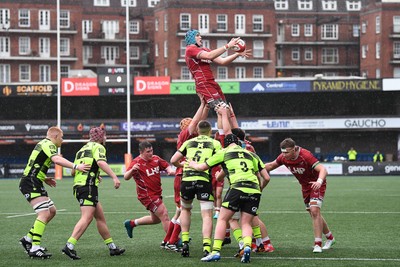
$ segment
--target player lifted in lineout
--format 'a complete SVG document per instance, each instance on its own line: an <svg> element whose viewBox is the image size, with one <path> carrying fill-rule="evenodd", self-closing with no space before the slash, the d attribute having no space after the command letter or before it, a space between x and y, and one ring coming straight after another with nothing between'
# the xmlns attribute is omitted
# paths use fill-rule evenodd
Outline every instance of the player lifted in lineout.
<svg viewBox="0 0 400 267"><path fill-rule="evenodd" d="M202 38L198 30L189 30L185 36L186 47L185 58L186 64L190 71L195 81L196 91L199 94L204 98L209 107L213 109L220 104L227 105L225 98L220 86L215 80L214 76L211 69L211 63L214 62L220 65L227 65L236 59L240 56L248 58L251 54L251 49L246 49L242 52L236 52L230 55L222 56L228 50L234 47L241 40L240 37L233 38L225 45L213 50L203 47Z"/></svg>

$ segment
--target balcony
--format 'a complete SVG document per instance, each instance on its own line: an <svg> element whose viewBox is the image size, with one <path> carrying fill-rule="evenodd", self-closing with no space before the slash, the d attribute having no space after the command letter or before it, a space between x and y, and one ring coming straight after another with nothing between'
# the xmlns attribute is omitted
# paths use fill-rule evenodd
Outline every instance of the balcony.
<svg viewBox="0 0 400 267"><path fill-rule="evenodd" d="M263 31L259 31L253 30L253 26L253 24L249 24L245 26L246 31L243 33L237 33L226 30L227 31L219 30L215 27L211 27L208 31L208 32L201 31L201 35L204 37L229 37L231 38L235 36L239 36L243 38L268 38L272 37L271 29L271 25L266 25L264 30ZM177 30L177 36L185 36L186 33L188 29L182 29L180 24L177 24L176 28ZM252 30L248 31L246 30L248 29L252 29ZM191 27L194 28L196 27Z"/></svg>
<svg viewBox="0 0 400 267"><path fill-rule="evenodd" d="M52 56L47 54L41 54L37 51L35 50L31 50L30 52L24 55L12 55L8 54L7 56L3 55L2 60L7 61L5 60L16 61L57 61L57 56L55 55ZM77 61L78 59L76 53L76 49L73 49L73 51L70 55L66 56L61 55L61 61L65 62L66 61Z"/></svg>
<svg viewBox="0 0 400 267"><path fill-rule="evenodd" d="M390 32L389 37L392 38L396 39L400 38L400 25L395 25L390 27Z"/></svg>
<svg viewBox="0 0 400 267"><path fill-rule="evenodd" d="M50 34L57 34L57 30L56 25L55 25L48 30L49 29L43 29L28 27L21 27L17 25L6 25L8 26L4 26L0 27L0 34L1 32L14 33L21 33L25 34L29 33L38 34L45 34L43 33ZM75 24L76 23L72 23L71 22L70 27L64 28L60 28L60 33L63 34L77 34L77 28Z"/></svg>
<svg viewBox="0 0 400 267"><path fill-rule="evenodd" d="M100 43L98 42L105 43L126 43L126 37L125 33L115 33L114 38L110 38L106 39L106 36L104 32L96 32L94 33L87 33L85 37L84 35L83 42L86 43L88 42L93 43L93 42ZM132 43L149 43L150 41L148 36L148 32L141 32L143 33L135 34L130 34L129 39L130 37L129 42Z"/></svg>

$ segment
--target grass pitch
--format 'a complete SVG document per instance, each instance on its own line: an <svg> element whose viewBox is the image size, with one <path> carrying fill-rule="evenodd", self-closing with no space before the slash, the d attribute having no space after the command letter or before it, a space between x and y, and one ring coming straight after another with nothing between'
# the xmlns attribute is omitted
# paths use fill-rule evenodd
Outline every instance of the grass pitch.
<svg viewBox="0 0 400 267"><path fill-rule="evenodd" d="M312 254L313 236L311 221L304 208L299 185L294 177L272 177L271 182L263 193L260 216L267 226L271 240L276 249L273 253L253 253L250 265L262 266L400 266L400 177L389 176L383 177L338 177L330 176L328 180L326 197L322 208L322 212L337 241L333 249L319 254ZM78 242L76 249L81 260L74 262L60 252L80 216L78 203L72 194L72 179L66 178L58 182L56 188L47 188L50 196L59 212L47 227L42 242L54 256L48 260L31 260L24 252L18 241L29 230L36 216L18 189L19 179L0 179L0 223L1 227L0 266L163 266L183 266L187 267L202 265L237 266L242 265L233 255L238 248L235 241L223 247L221 261L214 263L201 263L201 220L197 201L192 215L190 258L183 258L177 253L161 250L159 245L164 235L161 225L135 227L133 239L127 237L123 223L125 219L142 217L148 213L137 200L134 182L121 181L122 185L118 190L113 189L111 179L105 178L100 186L99 195L112 236L116 244L126 249L125 255L110 258L108 251L96 229L94 221ZM173 199L173 178L163 178L164 199L171 217L175 210Z"/></svg>

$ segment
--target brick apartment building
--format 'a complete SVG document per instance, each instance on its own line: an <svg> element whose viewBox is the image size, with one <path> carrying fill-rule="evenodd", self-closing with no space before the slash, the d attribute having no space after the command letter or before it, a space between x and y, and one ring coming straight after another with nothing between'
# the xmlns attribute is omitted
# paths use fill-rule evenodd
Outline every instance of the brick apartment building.
<svg viewBox="0 0 400 267"><path fill-rule="evenodd" d="M259 79L279 77L310 77L321 73L327 76L343 76L362 75L369 78L400 77L400 1L344 0L279 0L251 1L247 0L225 1L103 0L62 0L60 7L60 77L70 76L72 70L90 69L94 72L100 67L126 67L126 4L129 3L129 61L134 75L144 75L169 76L173 79L187 80L191 78L184 62L184 33L191 28L198 28L202 34L204 45L213 48L224 45L231 37L241 36L253 51L253 58L239 59L225 67L214 67L216 79ZM20 0L3 0L0 7L0 84L21 84L40 83L57 84L57 10L56 1Z"/></svg>
<svg viewBox="0 0 400 267"><path fill-rule="evenodd" d="M370 1L370 4L360 12L360 25L361 29L360 38L360 72L362 76L379 78L400 77L400 1L392 1Z"/></svg>

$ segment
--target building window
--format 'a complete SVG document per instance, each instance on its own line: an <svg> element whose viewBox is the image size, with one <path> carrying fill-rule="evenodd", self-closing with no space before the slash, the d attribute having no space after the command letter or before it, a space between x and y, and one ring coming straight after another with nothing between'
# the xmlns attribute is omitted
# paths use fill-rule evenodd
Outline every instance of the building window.
<svg viewBox="0 0 400 267"><path fill-rule="evenodd" d="M367 56L368 49L368 45L362 45L361 49L362 51L362 55L361 55L363 59L364 57L364 60Z"/></svg>
<svg viewBox="0 0 400 267"><path fill-rule="evenodd" d="M322 9L326 11L333 11L337 10L337 1L329 1L323 0L322 3Z"/></svg>
<svg viewBox="0 0 400 267"><path fill-rule="evenodd" d="M217 48L221 47L227 44L228 42L225 40L217 40ZM228 56L228 51L224 52L222 55L221 53L221 57L225 57ZM204 47L204 42L203 45Z"/></svg>
<svg viewBox="0 0 400 267"><path fill-rule="evenodd" d="M209 15L207 14L199 14L198 19L198 23L199 27L198 29L200 33L209 33Z"/></svg>
<svg viewBox="0 0 400 267"><path fill-rule="evenodd" d="M11 77L10 66L9 64L0 64L0 83L9 83L11 82L10 77Z"/></svg>
<svg viewBox="0 0 400 267"><path fill-rule="evenodd" d="M311 10L313 9L313 5L312 0L298 0L298 9L301 10Z"/></svg>
<svg viewBox="0 0 400 267"><path fill-rule="evenodd" d="M9 37L0 36L0 57L9 57L10 55L10 41Z"/></svg>
<svg viewBox="0 0 400 267"><path fill-rule="evenodd" d="M30 27L30 10L26 9L20 9L19 12L19 26L22 27Z"/></svg>
<svg viewBox="0 0 400 267"><path fill-rule="evenodd" d="M83 20L82 23L82 33L83 39L87 39L88 38L88 34L91 33L92 33L93 29L93 24L91 20Z"/></svg>
<svg viewBox="0 0 400 267"><path fill-rule="evenodd" d="M184 14L180 14L180 30L184 30L186 31L190 29L191 27L191 14L183 13Z"/></svg>
<svg viewBox="0 0 400 267"><path fill-rule="evenodd" d="M89 62L89 58L90 60L93 56L93 47L91 46L83 46L82 52L83 62L84 64L88 64Z"/></svg>
<svg viewBox="0 0 400 267"><path fill-rule="evenodd" d="M396 59L400 59L400 42L394 42L393 45L393 58Z"/></svg>
<svg viewBox="0 0 400 267"><path fill-rule="evenodd" d="M253 57L256 58L263 58L264 56L264 42L260 40L257 40L253 41Z"/></svg>
<svg viewBox="0 0 400 267"><path fill-rule="evenodd" d="M117 59L119 58L119 47L115 46L102 46L101 49L101 58L104 59L104 64L115 64Z"/></svg>
<svg viewBox="0 0 400 267"><path fill-rule="evenodd" d="M380 42L377 42L376 45L376 59L380 59L381 50L381 46Z"/></svg>
<svg viewBox="0 0 400 267"><path fill-rule="evenodd" d="M139 59L139 52L140 54L139 47L137 46L130 46L130 59L137 60Z"/></svg>
<svg viewBox="0 0 400 267"><path fill-rule="evenodd" d="M155 57L159 57L159 46L157 42L155 45L155 52L154 50L155 53Z"/></svg>
<svg viewBox="0 0 400 267"><path fill-rule="evenodd" d="M0 9L0 30L1 28L5 29L9 29L10 27L10 13L9 9Z"/></svg>
<svg viewBox="0 0 400 267"><path fill-rule="evenodd" d="M321 26L323 27L322 28L321 37L324 40L337 40L338 38L338 25L336 24L325 24Z"/></svg>
<svg viewBox="0 0 400 267"><path fill-rule="evenodd" d="M155 31L158 32L159 30L159 20L157 17L155 20Z"/></svg>
<svg viewBox="0 0 400 267"><path fill-rule="evenodd" d="M336 48L323 48L322 51L322 64L338 64L339 60L338 49Z"/></svg>
<svg viewBox="0 0 400 267"><path fill-rule="evenodd" d="M136 7L137 5L136 0L121 0L121 6L126 7L128 1L129 8L130 7Z"/></svg>
<svg viewBox="0 0 400 267"><path fill-rule="evenodd" d="M191 74L188 67L184 66L185 67L181 67L181 79L186 80L190 80L191 78Z"/></svg>
<svg viewBox="0 0 400 267"><path fill-rule="evenodd" d="M110 6L110 1L108 0L94 0L94 6Z"/></svg>
<svg viewBox="0 0 400 267"><path fill-rule="evenodd" d="M22 55L29 55L31 52L30 37L19 37L19 54Z"/></svg>
<svg viewBox="0 0 400 267"><path fill-rule="evenodd" d="M399 67L395 67L394 69L393 67L393 78L400 78L400 68Z"/></svg>
<svg viewBox="0 0 400 267"><path fill-rule="evenodd" d="M395 33L399 33L400 31L400 16L393 16L393 32Z"/></svg>
<svg viewBox="0 0 400 267"><path fill-rule="evenodd" d="M216 15L217 25L217 31L227 31L228 18L226 14L218 14Z"/></svg>
<svg viewBox="0 0 400 267"><path fill-rule="evenodd" d="M298 48L292 48L292 54L291 52L292 57L291 55L293 61L299 61L300 59L300 49Z"/></svg>
<svg viewBox="0 0 400 267"><path fill-rule="evenodd" d="M358 24L354 24L353 27L353 37L359 37L360 35L360 28Z"/></svg>
<svg viewBox="0 0 400 267"><path fill-rule="evenodd" d="M244 34L246 31L246 19L245 15L241 14L236 14L234 18L235 18L235 34Z"/></svg>
<svg viewBox="0 0 400 267"><path fill-rule="evenodd" d="M300 35L300 25L298 24L292 24L291 27L291 35L294 37L296 37Z"/></svg>
<svg viewBox="0 0 400 267"><path fill-rule="evenodd" d="M164 32L167 32L168 30L168 15L166 14L164 14Z"/></svg>
<svg viewBox="0 0 400 267"><path fill-rule="evenodd" d="M366 22L362 22L361 29L361 31L364 35L366 33L367 25L367 23Z"/></svg>
<svg viewBox="0 0 400 267"><path fill-rule="evenodd" d="M238 79L245 79L246 77L246 68L244 67L236 67L235 70L235 78Z"/></svg>
<svg viewBox="0 0 400 267"><path fill-rule="evenodd" d="M361 1L346 1L346 7L348 11L360 11L361 9Z"/></svg>
<svg viewBox="0 0 400 267"><path fill-rule="evenodd" d="M102 24L102 31L104 35L104 39L112 40L115 39L115 36L118 32L119 34L119 21L115 20L116 21L112 20L108 21L106 20L101 22Z"/></svg>
<svg viewBox="0 0 400 267"><path fill-rule="evenodd" d="M376 34L380 34L381 30L381 21L380 16L376 16L375 20L375 24L376 30L375 28Z"/></svg>
<svg viewBox="0 0 400 267"><path fill-rule="evenodd" d="M381 78L381 70L380 69L376 69L376 75L375 76L377 77L374 77L378 79Z"/></svg>
<svg viewBox="0 0 400 267"><path fill-rule="evenodd" d="M254 67L253 70L253 78L258 78L256 79L263 78L264 78L264 68L262 67Z"/></svg>
<svg viewBox="0 0 400 267"><path fill-rule="evenodd" d="M202 42L202 46L206 48L210 48L210 41L206 39L203 39Z"/></svg>
<svg viewBox="0 0 400 267"><path fill-rule="evenodd" d="M166 39L164 42L164 58L167 58L168 56L168 42Z"/></svg>
<svg viewBox="0 0 400 267"><path fill-rule="evenodd" d="M185 40L181 40L180 43L180 57L185 57L186 48L186 44Z"/></svg>
<svg viewBox="0 0 400 267"><path fill-rule="evenodd" d="M69 56L70 54L70 39L68 38L60 38L60 55L63 56Z"/></svg>
<svg viewBox="0 0 400 267"><path fill-rule="evenodd" d="M140 22L136 20L128 22L130 23L129 32L131 34L139 34L140 24Z"/></svg>
<svg viewBox="0 0 400 267"><path fill-rule="evenodd" d="M69 73L70 67L69 65L61 65L60 68L60 74L62 78L67 78L69 77Z"/></svg>
<svg viewBox="0 0 400 267"><path fill-rule="evenodd" d="M307 61L309 61L313 60L313 48L305 48L304 51L304 59Z"/></svg>
<svg viewBox="0 0 400 267"><path fill-rule="evenodd" d="M40 37L39 40L39 55L42 57L49 57L50 55L50 38L46 37ZM32 51L32 54L36 54L36 51ZM62 49L62 47L59 48ZM60 41L61 43L61 40Z"/></svg>
<svg viewBox="0 0 400 267"><path fill-rule="evenodd" d="M313 25L311 24L305 24L304 27L304 36L308 37L312 37L313 35Z"/></svg>
<svg viewBox="0 0 400 267"><path fill-rule="evenodd" d="M48 10L39 10L39 29L42 30L50 30L50 11Z"/></svg>
<svg viewBox="0 0 400 267"><path fill-rule="evenodd" d="M289 0L275 0L274 3L275 9L278 10L287 10L289 8L288 1Z"/></svg>
<svg viewBox="0 0 400 267"><path fill-rule="evenodd" d="M42 82L50 82L51 80L51 69L50 65L39 65L39 81Z"/></svg>
<svg viewBox="0 0 400 267"><path fill-rule="evenodd" d="M223 80L224 79L228 79L228 69L227 67L223 67L219 66L218 68L217 66L217 79Z"/></svg>
<svg viewBox="0 0 400 267"><path fill-rule="evenodd" d="M148 0L148 7L155 7L160 1L161 0Z"/></svg>
<svg viewBox="0 0 400 267"><path fill-rule="evenodd" d="M60 10L60 28L69 28L70 26L70 15L69 11L65 10Z"/></svg>
<svg viewBox="0 0 400 267"><path fill-rule="evenodd" d="M253 15L253 31L255 32L259 32L263 31L263 15Z"/></svg>
<svg viewBox="0 0 400 267"><path fill-rule="evenodd" d="M30 66L29 64L22 64L20 65L19 66L19 81L22 82L30 82L31 80L30 75L31 77L31 73Z"/></svg>
<svg viewBox="0 0 400 267"><path fill-rule="evenodd" d="M323 76L328 77L335 77L339 75L335 72L325 72L324 71Z"/></svg>

